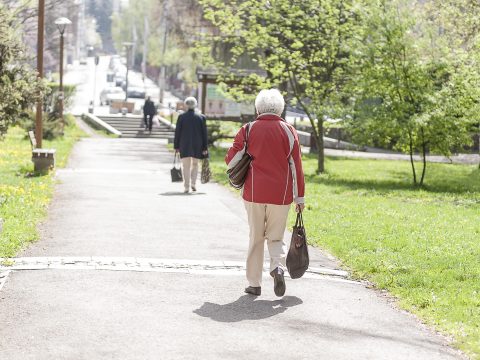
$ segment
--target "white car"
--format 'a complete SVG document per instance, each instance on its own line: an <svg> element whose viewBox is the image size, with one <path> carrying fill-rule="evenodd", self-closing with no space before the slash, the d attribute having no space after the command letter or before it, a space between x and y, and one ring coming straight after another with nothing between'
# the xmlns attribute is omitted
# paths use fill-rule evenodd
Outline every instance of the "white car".
<svg viewBox="0 0 480 360"><path fill-rule="evenodd" d="M104 89L103 89L101 93L100 94L100 104L101 106L106 105L110 105L112 101L120 101L125 100L125 93L121 87L109 87Z"/></svg>

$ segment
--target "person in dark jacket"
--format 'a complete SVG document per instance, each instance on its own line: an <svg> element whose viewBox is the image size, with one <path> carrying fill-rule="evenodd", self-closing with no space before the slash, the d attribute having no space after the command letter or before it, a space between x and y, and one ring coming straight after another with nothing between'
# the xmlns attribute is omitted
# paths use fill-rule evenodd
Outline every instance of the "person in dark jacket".
<svg viewBox="0 0 480 360"><path fill-rule="evenodd" d="M204 115L194 112L198 101L193 97L188 97L184 102L188 110L179 116L177 121L175 133L174 144L175 151L180 153L183 167L184 192L187 193L191 190L196 192L196 183L198 171L198 161L208 155L207 144L207 136L206 119Z"/></svg>
<svg viewBox="0 0 480 360"><path fill-rule="evenodd" d="M146 131L148 129L151 133L152 129L153 121L153 116L156 115L156 109L154 104L151 100L150 95L146 100L143 108L145 129ZM148 122L147 120L148 117Z"/></svg>

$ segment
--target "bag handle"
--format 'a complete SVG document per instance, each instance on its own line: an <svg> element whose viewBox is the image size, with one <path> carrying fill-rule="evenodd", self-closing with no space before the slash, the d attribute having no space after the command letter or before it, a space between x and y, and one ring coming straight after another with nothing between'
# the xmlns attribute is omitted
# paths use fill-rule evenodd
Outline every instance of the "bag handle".
<svg viewBox="0 0 480 360"><path fill-rule="evenodd" d="M296 229L298 227L304 227L303 220L302 211L299 211L297 214L295 225Z"/></svg>
<svg viewBox="0 0 480 360"><path fill-rule="evenodd" d="M174 168L176 165L177 155L180 156L178 151L175 151L173 165Z"/></svg>
<svg viewBox="0 0 480 360"><path fill-rule="evenodd" d="M245 152L247 152L248 145L248 141L250 129L250 124L252 123L248 122L250 123L247 123L246 129L245 146Z"/></svg>

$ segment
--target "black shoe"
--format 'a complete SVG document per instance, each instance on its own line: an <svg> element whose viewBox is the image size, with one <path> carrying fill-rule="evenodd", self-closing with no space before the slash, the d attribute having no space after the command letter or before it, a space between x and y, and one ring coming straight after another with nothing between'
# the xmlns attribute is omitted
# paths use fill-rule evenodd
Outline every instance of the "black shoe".
<svg viewBox="0 0 480 360"><path fill-rule="evenodd" d="M261 287L254 287L250 286L246 288L245 289L245 293L251 294L257 296L261 295Z"/></svg>
<svg viewBox="0 0 480 360"><path fill-rule="evenodd" d="M281 268L277 268L270 273L271 275L274 279L274 291L276 296L280 297L284 295L286 290L286 286L284 276L284 272Z"/></svg>
<svg viewBox="0 0 480 360"><path fill-rule="evenodd" d="M197 191L195 186L192 186L191 188L193 192L196 192Z"/></svg>

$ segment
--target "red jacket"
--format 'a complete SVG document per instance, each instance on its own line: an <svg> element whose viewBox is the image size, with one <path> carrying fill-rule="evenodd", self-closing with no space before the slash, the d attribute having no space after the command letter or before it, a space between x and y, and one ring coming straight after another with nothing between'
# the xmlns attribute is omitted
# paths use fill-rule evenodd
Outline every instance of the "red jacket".
<svg viewBox="0 0 480 360"><path fill-rule="evenodd" d="M304 176L302 167L300 146L296 130L279 116L272 114L263 114L255 121L250 123L249 130L247 152L253 157L244 186L242 195L244 200L257 203L266 204L287 205L293 203L304 203L304 193L305 189ZM236 135L233 146L228 151L225 160L229 168L233 167L242 157L245 151L246 125L244 125Z"/></svg>

